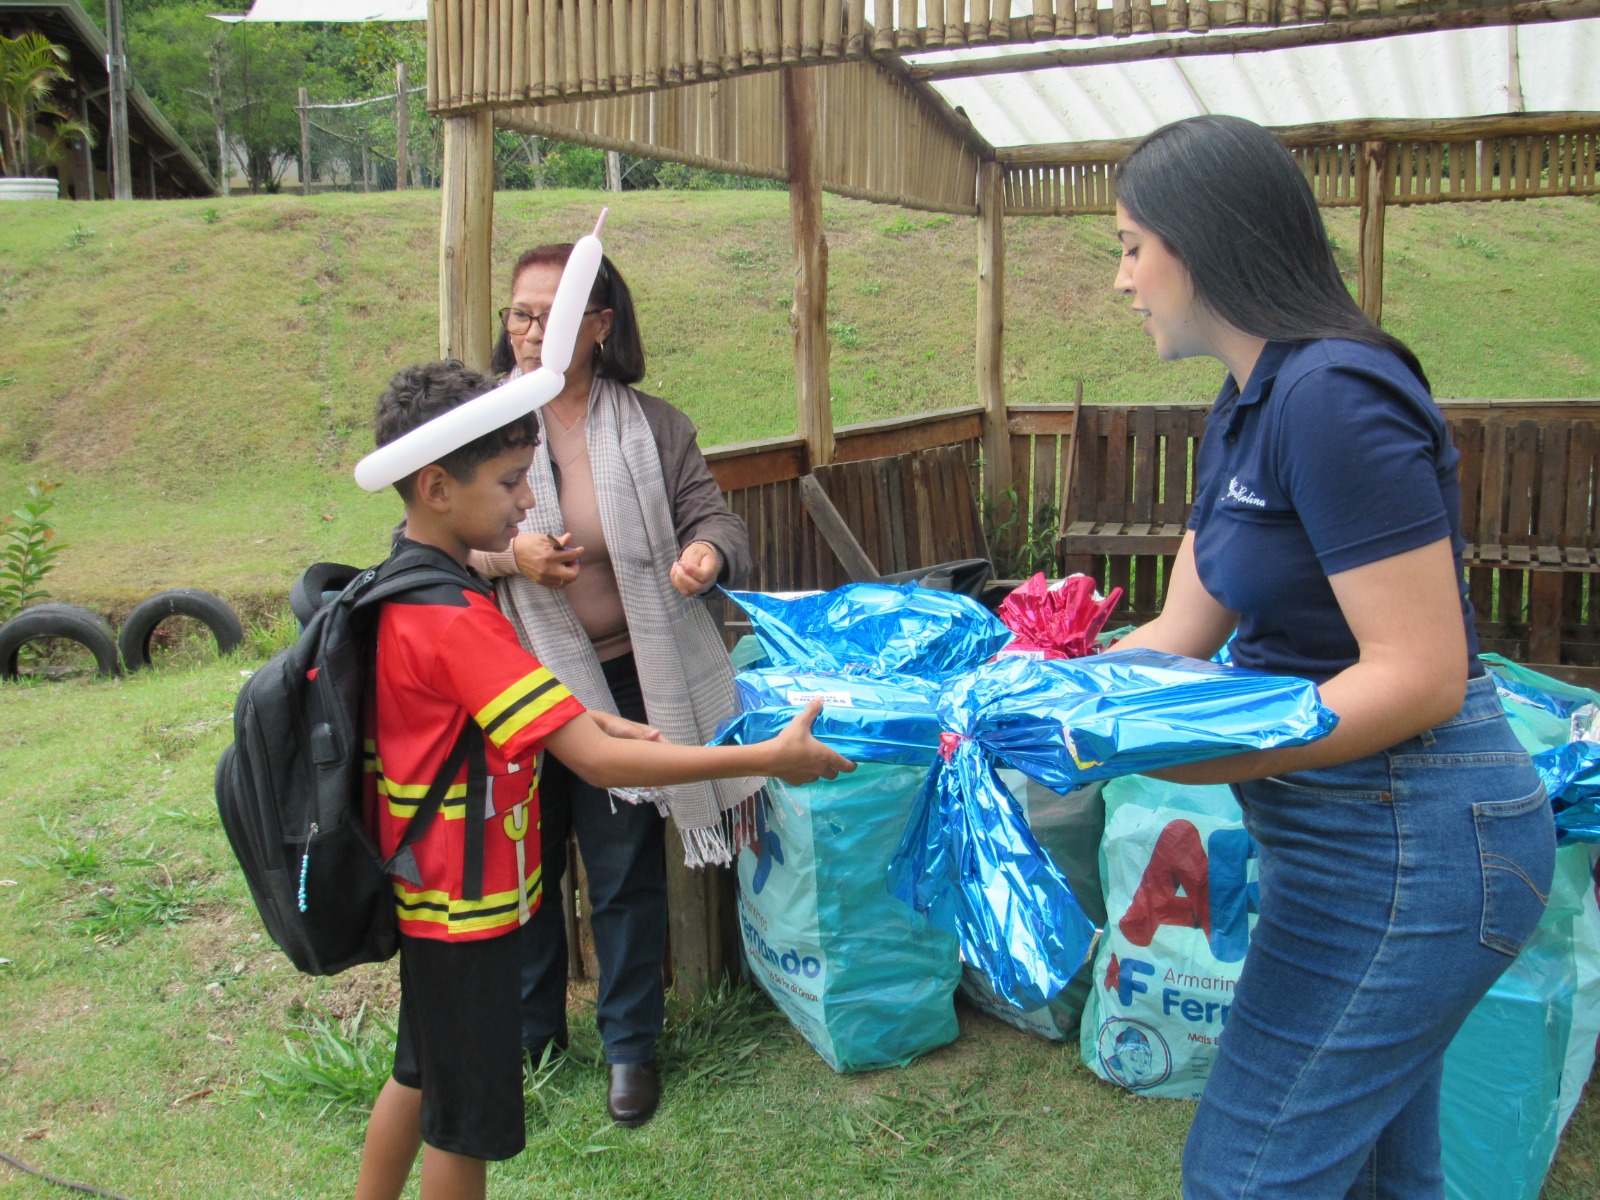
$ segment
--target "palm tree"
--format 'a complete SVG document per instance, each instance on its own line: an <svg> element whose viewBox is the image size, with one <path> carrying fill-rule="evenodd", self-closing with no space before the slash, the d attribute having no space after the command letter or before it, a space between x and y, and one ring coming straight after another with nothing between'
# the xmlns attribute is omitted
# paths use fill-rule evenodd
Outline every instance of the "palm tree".
<svg viewBox="0 0 1600 1200"><path fill-rule="evenodd" d="M41 169L59 165L71 140L82 137L92 145L95 136L90 125L71 117L50 99L56 82L71 78L62 64L68 61L68 51L34 31L10 39L0 34L0 175L26 177ZM50 128L41 130L36 122L41 117L51 118Z"/></svg>

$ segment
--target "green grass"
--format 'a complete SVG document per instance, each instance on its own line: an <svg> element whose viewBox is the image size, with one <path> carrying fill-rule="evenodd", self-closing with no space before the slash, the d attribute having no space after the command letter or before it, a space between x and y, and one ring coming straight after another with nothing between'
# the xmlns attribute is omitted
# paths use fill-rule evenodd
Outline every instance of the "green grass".
<svg viewBox="0 0 1600 1200"><path fill-rule="evenodd" d="M397 988L393 964L361 968L327 981L301 977L263 936L218 825L209 787L241 676L282 638L278 625L252 633L249 653L111 680L0 687L0 881L0 1020L0 1149L50 1174L138 1198L233 1199L337 1196L353 1187L368 1100L387 1069ZM1096 1080L1079 1062L1076 1044L1046 1044L964 1009L959 1040L902 1069L838 1077L803 1043L759 993L741 990L694 1002L674 996L661 1049L668 1097L658 1119L639 1131L616 1130L603 1116L605 1075L592 1019L592 989L574 987L574 1050L528 1080L528 1151L491 1172L497 1198L905 1197L961 1198L999 1192L1019 1197L1148 1200L1174 1198L1190 1104L1137 1098ZM1600 1103L1591 1091L1568 1130L1544 1200L1591 1200L1600 1157ZM61 1192L0 1167L0 1195L46 1199Z"/></svg>
<svg viewBox="0 0 1600 1200"><path fill-rule="evenodd" d="M56 517L72 550L51 582L57 595L118 617L140 598L164 586L205 586L254 614L270 611L300 568L316 559L371 560L398 505L354 488L348 471L368 447L371 402L394 369L437 354L437 195L401 194L213 198L182 202L12 205L0 225L0 504L42 475L63 482ZM527 244L581 233L602 201L612 206L605 243L638 295L649 358L645 388L673 400L699 424L706 447L794 432L790 320L792 279L787 198L778 192L520 193L498 195L493 260L499 277ZM1600 302L1600 210L1592 199L1393 208L1388 215L1386 323L1418 349L1441 397L1600 396L1600 354L1592 316ZM974 399L976 233L971 221L829 198L831 377L838 425L968 404ZM1112 287L1116 251L1108 218L1012 219L1007 225L1006 389L1013 403L1066 402L1080 377L1089 401L1207 400L1221 373L1213 362L1159 363ZM1328 212L1342 267L1354 277L1355 212Z"/></svg>

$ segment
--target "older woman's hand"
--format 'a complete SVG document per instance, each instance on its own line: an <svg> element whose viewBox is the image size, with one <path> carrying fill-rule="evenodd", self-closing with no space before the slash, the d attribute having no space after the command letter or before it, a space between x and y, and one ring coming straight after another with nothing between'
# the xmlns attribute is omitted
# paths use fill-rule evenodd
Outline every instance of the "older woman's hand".
<svg viewBox="0 0 1600 1200"><path fill-rule="evenodd" d="M669 574L670 582L685 597L697 596L706 591L715 581L721 569L721 557L719 552L707 542L695 541L683 550L677 562L673 564Z"/></svg>
<svg viewBox="0 0 1600 1200"><path fill-rule="evenodd" d="M563 588L578 575L584 548L570 546L572 534L566 533L556 536L543 533L520 533L513 539L512 549L519 573L534 582L556 590Z"/></svg>

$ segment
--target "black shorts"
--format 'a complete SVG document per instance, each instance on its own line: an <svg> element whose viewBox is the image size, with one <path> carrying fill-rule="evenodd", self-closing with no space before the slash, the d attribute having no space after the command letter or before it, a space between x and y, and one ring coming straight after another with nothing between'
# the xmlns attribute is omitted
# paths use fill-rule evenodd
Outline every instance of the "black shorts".
<svg viewBox="0 0 1600 1200"><path fill-rule="evenodd" d="M520 941L514 927L504 935L482 940L453 942L400 936L401 994L393 1079L421 1092L421 1133L426 1145L471 1158L494 1161L515 1157L525 1146L521 1026Z"/></svg>

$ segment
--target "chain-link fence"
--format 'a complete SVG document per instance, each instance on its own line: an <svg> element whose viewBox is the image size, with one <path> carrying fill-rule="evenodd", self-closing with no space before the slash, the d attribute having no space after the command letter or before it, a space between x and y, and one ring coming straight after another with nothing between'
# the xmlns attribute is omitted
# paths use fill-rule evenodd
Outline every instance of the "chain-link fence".
<svg viewBox="0 0 1600 1200"><path fill-rule="evenodd" d="M353 100L313 102L305 88L300 89L298 109L301 133L299 172L302 192L391 190L408 187L437 187L440 181L442 148L439 121L426 115L422 86L408 86L403 63L396 71L396 91Z"/></svg>

